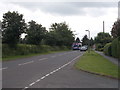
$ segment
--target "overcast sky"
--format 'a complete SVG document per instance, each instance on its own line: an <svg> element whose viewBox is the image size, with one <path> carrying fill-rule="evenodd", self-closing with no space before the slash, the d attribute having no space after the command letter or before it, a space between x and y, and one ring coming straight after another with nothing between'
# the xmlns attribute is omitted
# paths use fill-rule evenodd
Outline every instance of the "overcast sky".
<svg viewBox="0 0 120 90"><path fill-rule="evenodd" d="M9 11L18 11L19 13L24 15L23 19L24 18L26 22L30 22L28 21L33 20L40 24L41 24L49 30L51 24L56 22L58 23L63 22L65 21L69 26L74 33L77 34L76 37L79 37L81 40L85 34L87 34L89 33L84 30L88 30L89 29L91 33L91 37L96 37L98 32L102 32L103 26L102 28L103 23L102 23L104 19L105 23L105 32L106 32L110 33L112 26L117 19L118 17L118 1L120 0L102 0L104 1L98 0L59 0L51 0L53 1L47 0L18 0L20 1L14 0L1 0L0 3L0 20L2 20L2 18L3 14Z"/></svg>

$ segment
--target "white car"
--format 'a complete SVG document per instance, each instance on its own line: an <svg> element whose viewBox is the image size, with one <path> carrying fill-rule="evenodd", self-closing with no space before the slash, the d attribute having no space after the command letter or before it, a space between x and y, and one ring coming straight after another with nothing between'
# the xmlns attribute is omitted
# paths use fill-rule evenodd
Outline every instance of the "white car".
<svg viewBox="0 0 120 90"><path fill-rule="evenodd" d="M80 51L86 51L87 49L87 47L86 46L82 46L80 49Z"/></svg>

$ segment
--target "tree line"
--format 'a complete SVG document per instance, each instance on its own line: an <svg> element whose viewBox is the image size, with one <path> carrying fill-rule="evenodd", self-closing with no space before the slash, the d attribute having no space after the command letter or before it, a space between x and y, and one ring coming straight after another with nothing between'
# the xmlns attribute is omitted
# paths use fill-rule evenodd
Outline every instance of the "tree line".
<svg viewBox="0 0 120 90"><path fill-rule="evenodd" d="M69 27L66 23L67 22L57 23L53 23L50 27L49 31L45 29L47 28L45 27L44 27L40 24L39 24L32 20L30 22L26 23L25 24L25 19L23 19L23 15L18 13L18 12L13 11L13 12L8 11L7 13L3 14L2 27L2 42L3 44L7 44L12 47L16 46L19 43L30 44L37 45L46 44L44 45L63 46L72 46L70 45L74 42L75 36ZM24 37L26 38L22 39L21 36L23 33L27 35Z"/></svg>
<svg viewBox="0 0 120 90"><path fill-rule="evenodd" d="M104 49L104 46L109 43L113 41L114 41L117 37L120 42L120 19L116 20L118 21L115 21L112 27L111 32L111 36L109 33L103 32L99 32L95 38L93 39L92 37L90 40L90 46L92 47L94 44L96 46L96 50L101 51L105 50ZM82 45L88 45L89 40L86 34L82 39Z"/></svg>
<svg viewBox="0 0 120 90"><path fill-rule="evenodd" d="M82 44L83 45L88 45L89 40L86 34L84 37L80 40L78 37L75 41L75 36L69 27L66 23L67 22L58 23L54 23L50 25L49 31L44 27L36 22L32 20L27 23L25 23L25 19L23 19L23 14L19 14L19 13L14 11L12 12L8 11L7 13L3 14L2 27L2 43L4 44L8 44L8 45L13 47L20 43L25 44L42 45L42 44L46 45L55 46L71 46L73 42L81 42ZM111 31L111 35L108 33L103 32L99 32L95 38L93 39L92 37L90 40L90 46L94 46L92 45L96 44L96 46L102 50L105 45L106 44L112 41L113 39L118 37L119 35L120 37L120 20L118 19L114 24ZM22 39L21 36L23 33L27 35L24 37L26 38Z"/></svg>

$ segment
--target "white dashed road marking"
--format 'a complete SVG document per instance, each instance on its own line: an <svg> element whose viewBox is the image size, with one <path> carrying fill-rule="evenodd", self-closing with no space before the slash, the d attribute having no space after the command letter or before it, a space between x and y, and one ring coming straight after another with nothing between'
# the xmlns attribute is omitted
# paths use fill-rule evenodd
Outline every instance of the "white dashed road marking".
<svg viewBox="0 0 120 90"><path fill-rule="evenodd" d="M23 64L18 64L19 66L29 64L35 62L33 61L29 61L31 62L21 63Z"/></svg>
<svg viewBox="0 0 120 90"><path fill-rule="evenodd" d="M53 58L57 56L51 56Z"/></svg>
<svg viewBox="0 0 120 90"><path fill-rule="evenodd" d="M30 85L29 83L29 86L22 89L23 90L24 90L31 87L32 86L38 82L39 82L44 79L50 75L51 75L63 68L71 63L75 60L79 58L81 55L78 56L69 62L56 69L49 73L40 78L34 82L33 81Z"/></svg>
<svg viewBox="0 0 120 90"><path fill-rule="evenodd" d="M49 58L41 58L43 59L39 59L39 61L45 60Z"/></svg>
<svg viewBox="0 0 120 90"><path fill-rule="evenodd" d="M7 67L3 68L0 68L0 70L3 70L9 68Z"/></svg>
<svg viewBox="0 0 120 90"><path fill-rule="evenodd" d="M61 54L57 56L62 56L62 54Z"/></svg>

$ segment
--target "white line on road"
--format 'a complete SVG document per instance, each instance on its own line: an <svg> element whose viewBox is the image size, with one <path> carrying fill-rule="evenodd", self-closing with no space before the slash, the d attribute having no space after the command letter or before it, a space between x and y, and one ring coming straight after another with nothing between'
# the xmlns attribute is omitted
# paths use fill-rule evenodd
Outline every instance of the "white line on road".
<svg viewBox="0 0 120 90"><path fill-rule="evenodd" d="M29 85L30 86L31 86L35 84L35 82L34 82Z"/></svg>
<svg viewBox="0 0 120 90"><path fill-rule="evenodd" d="M65 55L69 53L67 53L62 54Z"/></svg>
<svg viewBox="0 0 120 90"><path fill-rule="evenodd" d="M74 59L67 63L58 68L47 74L43 76L34 82L33 82L30 84L29 85L27 88L31 87L32 86L38 82L44 79L50 75L51 75L63 68L71 63L75 60L79 58L81 55L78 56L74 58ZM27 89L26 88L26 87L22 89L23 90Z"/></svg>
<svg viewBox="0 0 120 90"><path fill-rule="evenodd" d="M43 59L39 59L39 61L45 60L49 58L41 58Z"/></svg>
<svg viewBox="0 0 120 90"><path fill-rule="evenodd" d="M18 64L19 66L29 64L35 62L33 61L28 61L30 62L21 63L23 64Z"/></svg>
<svg viewBox="0 0 120 90"><path fill-rule="evenodd" d="M57 56L51 56L53 58Z"/></svg>
<svg viewBox="0 0 120 90"><path fill-rule="evenodd" d="M62 54L57 55L60 56L62 56Z"/></svg>
<svg viewBox="0 0 120 90"><path fill-rule="evenodd" d="M9 68L7 67L3 68L0 68L0 70L3 70Z"/></svg>
<svg viewBox="0 0 120 90"><path fill-rule="evenodd" d="M23 90L27 89L28 88L30 87L25 87Z"/></svg>
<svg viewBox="0 0 120 90"><path fill-rule="evenodd" d="M36 83L40 81L40 80L39 78L36 82Z"/></svg>
<svg viewBox="0 0 120 90"><path fill-rule="evenodd" d="M44 76L39 79L40 80L41 80L45 78L47 76Z"/></svg>

